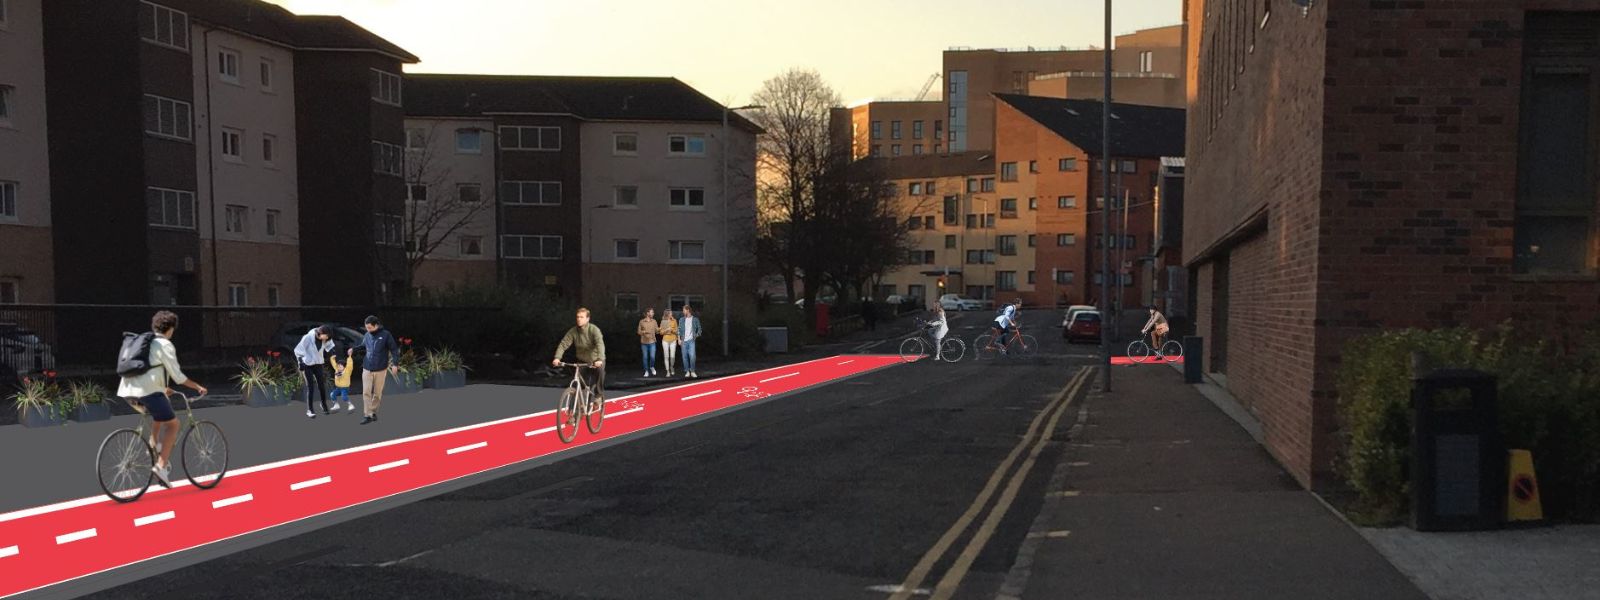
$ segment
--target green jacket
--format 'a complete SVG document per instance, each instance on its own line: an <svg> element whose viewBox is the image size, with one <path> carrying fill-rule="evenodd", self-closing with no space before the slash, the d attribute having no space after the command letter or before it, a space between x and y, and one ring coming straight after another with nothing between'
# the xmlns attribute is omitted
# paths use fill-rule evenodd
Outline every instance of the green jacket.
<svg viewBox="0 0 1600 600"><path fill-rule="evenodd" d="M556 349L554 359L559 361L568 348L575 345L575 351L578 361L582 363L593 363L605 360L605 346L602 332L595 324L591 323L582 329L575 326L568 331Z"/></svg>

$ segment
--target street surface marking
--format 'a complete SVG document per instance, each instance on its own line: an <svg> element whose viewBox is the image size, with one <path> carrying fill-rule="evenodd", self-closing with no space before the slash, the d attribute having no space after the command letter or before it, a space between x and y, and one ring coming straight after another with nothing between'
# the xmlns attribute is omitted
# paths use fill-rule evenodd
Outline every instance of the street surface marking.
<svg viewBox="0 0 1600 600"><path fill-rule="evenodd" d="M403 459L401 460L395 461L372 466L368 468L369 473L373 473L408 465L410 464L409 459Z"/></svg>
<svg viewBox="0 0 1600 600"><path fill-rule="evenodd" d="M97 529L92 528L86 530L60 535L56 537L56 544L61 545L98 536Z"/></svg>
<svg viewBox="0 0 1600 600"><path fill-rule="evenodd" d="M485 447L488 445L487 442L480 442L478 443L454 448L447 451L447 455L453 455L458 453L465 452Z"/></svg>
<svg viewBox="0 0 1600 600"><path fill-rule="evenodd" d="M0 549L0 558L15 556L19 554L19 547L14 545Z"/></svg>
<svg viewBox="0 0 1600 600"><path fill-rule="evenodd" d="M320 478L301 482L290 485L290 491L298 491L307 488L325 484L331 482L331 476L325 476Z"/></svg>
<svg viewBox="0 0 1600 600"><path fill-rule="evenodd" d="M685 401L699 398L716 394L721 392L722 390L718 389L703 393L689 396L681 398L680 400Z"/></svg>
<svg viewBox="0 0 1600 600"><path fill-rule="evenodd" d="M174 511L167 512L151 515L135 519L134 522L135 527L140 527L159 522L170 520L176 517Z"/></svg>
<svg viewBox="0 0 1600 600"><path fill-rule="evenodd" d="M1069 536L1071 532L1067 530L1058 530L1060 531L1037 532L1032 532L1028 534L1029 538L1037 539L1044 538L1055 538L1057 539L1070 537Z"/></svg>
<svg viewBox="0 0 1600 600"><path fill-rule="evenodd" d="M854 359L850 359L852 360L847 360L836 364L840 366L854 362Z"/></svg>
<svg viewBox="0 0 1600 600"><path fill-rule="evenodd" d="M244 495L216 501L212 503L213 508L217 509L237 504L248 502L253 500L253 494L246 494Z"/></svg>
<svg viewBox="0 0 1600 600"><path fill-rule="evenodd" d="M638 407L613 413L607 416L615 417L642 411L644 407Z"/></svg>
<svg viewBox="0 0 1600 600"><path fill-rule="evenodd" d="M557 427L553 426L545 428L526 432L524 437L530 437L544 434L553 432L557 430Z"/></svg>
<svg viewBox="0 0 1600 600"><path fill-rule="evenodd" d="M765 379L760 380L759 383L766 383L777 380L783 379L789 377L795 376L799 374L798 372L788 374Z"/></svg>
<svg viewBox="0 0 1600 600"><path fill-rule="evenodd" d="M1051 493L1048 497L1064 498L1067 497L1076 497L1080 496L1081 492L1074 490L1072 491L1063 491Z"/></svg>
<svg viewBox="0 0 1600 600"><path fill-rule="evenodd" d="M1075 467L1079 467L1088 466L1092 463L1081 461L1073 462L1068 463L1068 466Z"/></svg>

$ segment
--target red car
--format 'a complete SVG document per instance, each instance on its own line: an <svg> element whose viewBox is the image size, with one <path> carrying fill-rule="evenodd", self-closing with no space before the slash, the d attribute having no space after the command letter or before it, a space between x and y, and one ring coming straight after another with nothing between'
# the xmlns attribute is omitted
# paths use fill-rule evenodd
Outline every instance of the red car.
<svg viewBox="0 0 1600 600"><path fill-rule="evenodd" d="M1101 323L1100 314L1096 311L1081 311L1073 315L1073 319L1063 330L1063 337L1069 342L1082 340L1099 341L1101 334Z"/></svg>

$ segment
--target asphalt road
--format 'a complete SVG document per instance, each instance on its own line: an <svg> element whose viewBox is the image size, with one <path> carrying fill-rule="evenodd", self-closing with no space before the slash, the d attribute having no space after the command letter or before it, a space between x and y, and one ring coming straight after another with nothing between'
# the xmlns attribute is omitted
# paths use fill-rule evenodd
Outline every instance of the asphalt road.
<svg viewBox="0 0 1600 600"><path fill-rule="evenodd" d="M94 594L100 598L884 598L963 514L1045 406L1057 397L1093 349L1063 345L1055 328L1041 322L1037 331L1045 353L1035 359L949 364L924 362L885 369L424 499L389 505L384 510ZM1063 422L1026 479L1010 509L976 559L957 598L993 598L1042 502L1044 482L1062 451ZM987 313L957 316L954 333L971 342ZM899 337L868 352L894 353ZM934 575L942 574L953 555L935 564Z"/></svg>

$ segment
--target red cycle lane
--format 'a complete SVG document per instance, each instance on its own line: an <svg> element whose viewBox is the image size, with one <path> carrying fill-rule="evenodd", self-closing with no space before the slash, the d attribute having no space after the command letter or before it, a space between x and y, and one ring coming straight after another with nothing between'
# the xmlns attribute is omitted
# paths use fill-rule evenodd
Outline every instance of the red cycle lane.
<svg viewBox="0 0 1600 600"><path fill-rule="evenodd" d="M0 515L0 597L16 595L355 506L609 439L624 436L779 394L795 391L901 362L897 356L837 356L609 400L602 433L591 436L583 426L571 445L557 439L553 410L352 449L238 470L210 491L180 484L169 490L154 488L139 501L123 504L92 498Z"/></svg>

